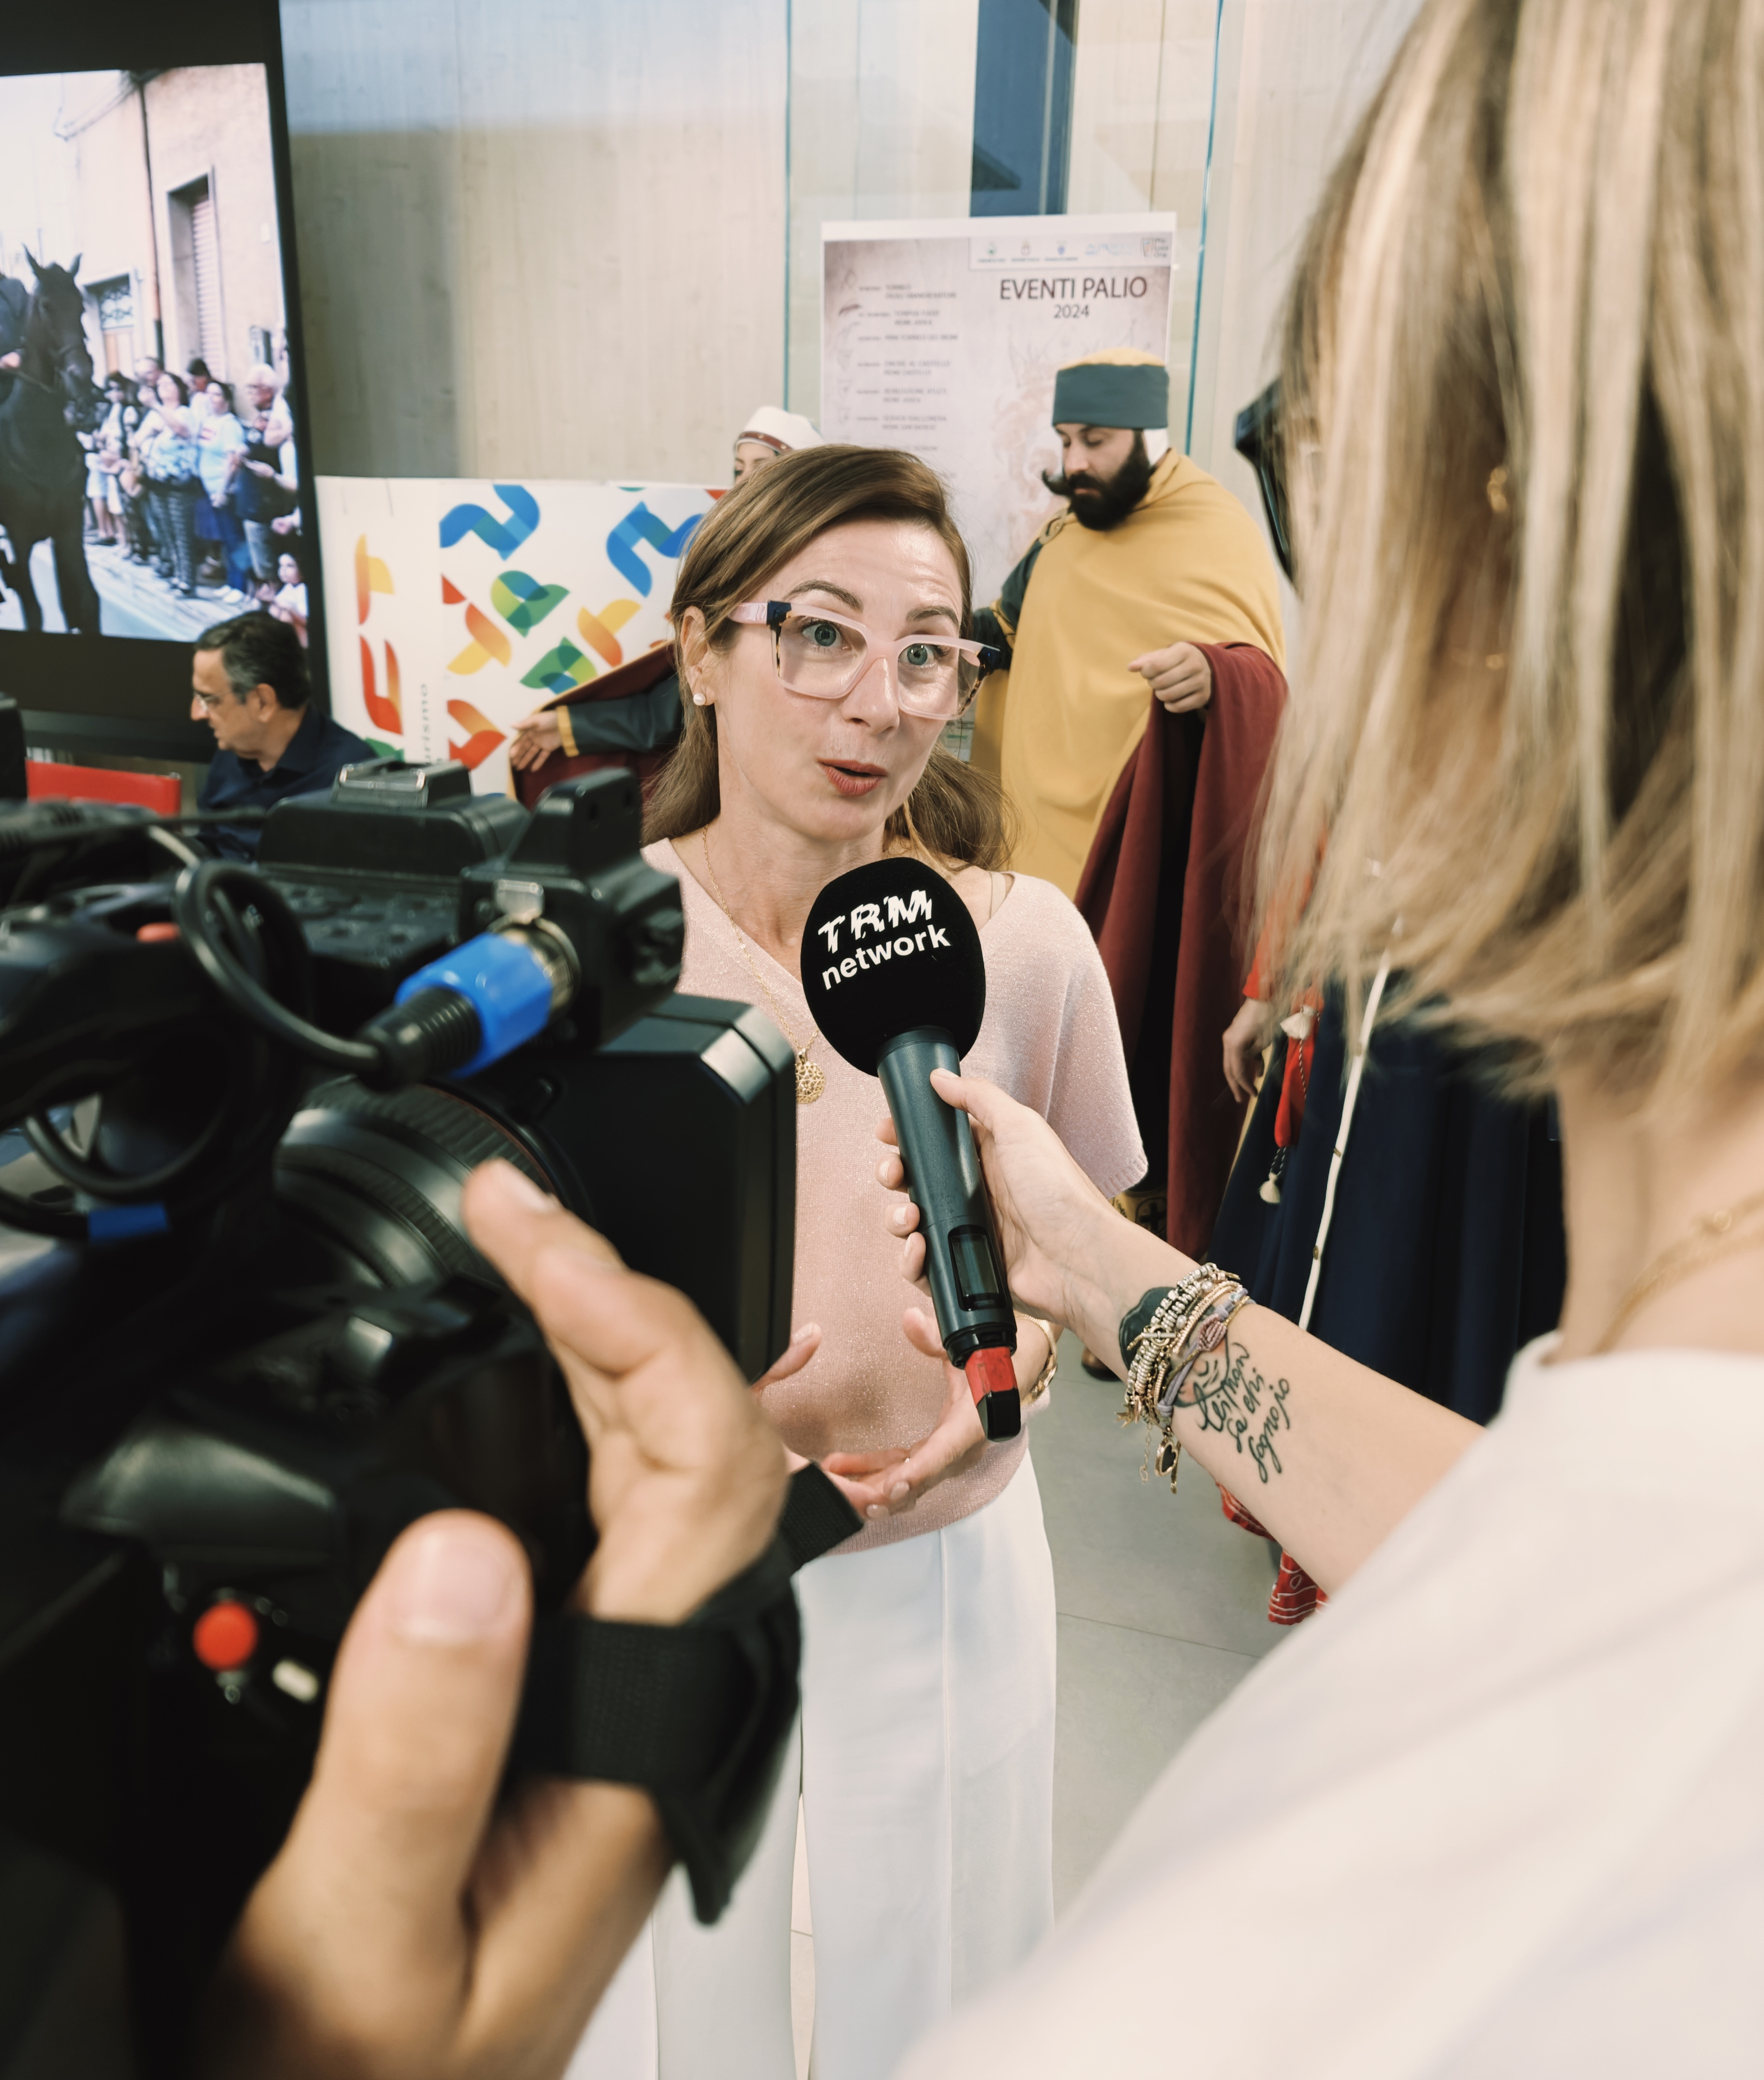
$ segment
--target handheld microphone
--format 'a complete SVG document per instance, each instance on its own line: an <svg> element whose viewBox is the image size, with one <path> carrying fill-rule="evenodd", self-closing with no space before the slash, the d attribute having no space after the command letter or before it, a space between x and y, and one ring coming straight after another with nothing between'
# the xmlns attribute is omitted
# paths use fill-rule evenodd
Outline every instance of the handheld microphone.
<svg viewBox="0 0 1764 2080"><path fill-rule="evenodd" d="M1017 1330L984 1179L967 1115L939 1098L928 1080L934 1067L954 1072L977 1036L985 1010L985 976L979 933L962 898L936 870L918 861L895 858L856 869L826 885L811 908L801 946L802 984L821 1034L849 1063L880 1079L897 1136L909 1195L920 1210L927 1273L940 1336L950 1362L964 1373L989 1440L1018 1435L1022 1421L1013 1362Z"/></svg>

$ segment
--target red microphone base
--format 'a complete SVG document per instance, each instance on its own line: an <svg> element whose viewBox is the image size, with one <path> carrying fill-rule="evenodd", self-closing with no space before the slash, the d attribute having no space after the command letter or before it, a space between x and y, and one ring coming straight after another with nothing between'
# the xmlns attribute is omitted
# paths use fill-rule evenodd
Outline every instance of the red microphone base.
<svg viewBox="0 0 1764 2080"><path fill-rule="evenodd" d="M1000 1346L977 1349L968 1357L964 1369L979 1414L984 1434L989 1440L1005 1440L1019 1434L1022 1425L1020 1397L1016 1384L1012 1353Z"/></svg>

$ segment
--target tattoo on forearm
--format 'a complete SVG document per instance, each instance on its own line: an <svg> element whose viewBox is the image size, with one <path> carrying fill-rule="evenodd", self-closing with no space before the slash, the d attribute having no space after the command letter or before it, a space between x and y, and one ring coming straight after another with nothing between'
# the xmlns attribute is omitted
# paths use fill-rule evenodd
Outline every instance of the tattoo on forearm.
<svg viewBox="0 0 1764 2080"><path fill-rule="evenodd" d="M1292 1428L1287 1407L1291 1384L1283 1378L1269 1381L1241 1341L1228 1332L1216 1352L1200 1361L1176 1399L1176 1407L1192 1407L1203 1432L1214 1432L1231 1440L1238 1453L1252 1458L1263 1486L1283 1470L1276 1445L1281 1433Z"/></svg>

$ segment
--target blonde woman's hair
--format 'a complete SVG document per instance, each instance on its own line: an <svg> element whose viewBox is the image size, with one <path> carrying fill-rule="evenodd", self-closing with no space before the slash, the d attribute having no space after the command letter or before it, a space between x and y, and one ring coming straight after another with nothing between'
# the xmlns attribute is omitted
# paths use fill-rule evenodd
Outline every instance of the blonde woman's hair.
<svg viewBox="0 0 1764 2080"><path fill-rule="evenodd" d="M940 480L924 463L905 451L826 443L789 454L746 477L700 526L679 567L670 616L677 632L691 607L703 614L708 646L725 649L741 631L729 618L735 606L758 597L771 577L834 526L863 520L905 521L935 532L951 555L961 590L961 633L972 634L972 583L968 556ZM884 830L886 842L943 862L997 870L1006 866L1014 834L1004 798L995 780L938 745L906 802L892 813ZM645 819L645 841L682 837L712 821L720 809L716 707L695 706L687 699L681 740L654 788ZM684 692L688 669L677 637L676 652Z"/></svg>
<svg viewBox="0 0 1764 2080"><path fill-rule="evenodd" d="M1640 1101L1694 1095L1764 1055L1764 0L1432 0L1415 23L1312 224L1290 305L1283 357L1287 469L1307 637L1263 818L1260 900L1276 922L1283 988L1330 972L1359 985L1388 945L1416 1002L1438 996L1472 1031L1508 1043L1522 1080L1574 1065Z"/></svg>

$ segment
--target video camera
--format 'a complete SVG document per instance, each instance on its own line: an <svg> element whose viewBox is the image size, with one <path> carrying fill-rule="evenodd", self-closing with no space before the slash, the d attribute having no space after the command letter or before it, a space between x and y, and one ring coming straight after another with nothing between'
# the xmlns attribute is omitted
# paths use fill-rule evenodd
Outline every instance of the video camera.
<svg viewBox="0 0 1764 2080"><path fill-rule="evenodd" d="M556 1611L591 1551L584 1445L565 1389L535 1327L476 1253L459 1223L460 1191L477 1163L499 1155L605 1233L631 1264L687 1292L751 1378L784 1348L789 1331L795 1178L794 1059L771 1022L745 1004L673 995L684 931L677 884L640 858L640 797L630 775L606 772L556 788L535 811L472 793L464 768L378 761L269 812L255 870L200 857L170 823L98 805L0 803L0 1130L16 1130L1 1180L0 1356L0 1827L27 1844L0 1879L0 1952L65 1970L120 1937L86 1877L115 1893L147 2070L178 2071L190 2010L246 1891L279 1845L310 1770L332 1657L355 1603L398 1532L435 1507L484 1509L514 1528L531 1554L540 1612Z"/></svg>

